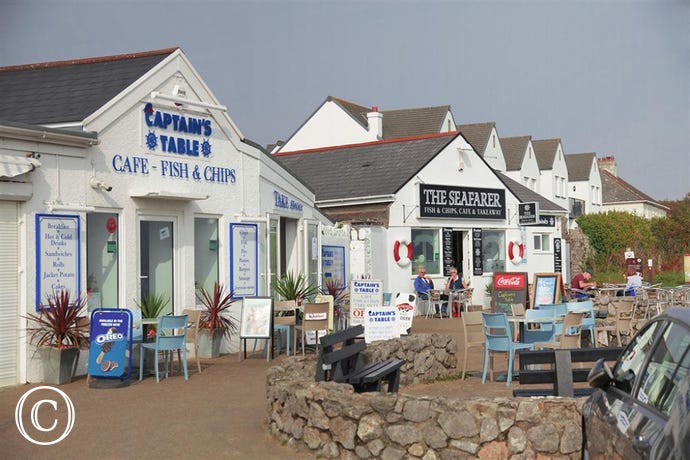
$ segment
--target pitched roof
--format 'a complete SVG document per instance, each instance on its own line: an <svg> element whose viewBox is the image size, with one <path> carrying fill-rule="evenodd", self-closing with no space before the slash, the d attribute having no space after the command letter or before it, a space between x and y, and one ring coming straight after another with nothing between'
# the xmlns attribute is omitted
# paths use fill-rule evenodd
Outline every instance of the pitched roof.
<svg viewBox="0 0 690 460"><path fill-rule="evenodd" d="M548 211L567 212L567 210L530 189L502 173L497 172L497 174L507 188L522 202L538 202L540 211Z"/></svg>
<svg viewBox="0 0 690 460"><path fill-rule="evenodd" d="M531 136L519 136L515 137L501 137L500 140L502 149L506 163L506 170L509 171L519 170L521 168L523 160L527 150L527 147L531 139Z"/></svg>
<svg viewBox="0 0 690 460"><path fill-rule="evenodd" d="M635 202L646 201L663 208L666 208L648 195L633 186L627 182L608 171L602 169L600 172L602 183L602 200L604 204L614 203Z"/></svg>
<svg viewBox="0 0 690 460"><path fill-rule="evenodd" d="M478 123L457 125L457 129L478 154L483 157L492 131L495 127L495 122L485 122L483 123Z"/></svg>
<svg viewBox="0 0 690 460"><path fill-rule="evenodd" d="M591 169L593 163L596 159L596 153L578 153L576 154L565 154L566 165L568 170L568 180L573 182L580 181L589 181Z"/></svg>
<svg viewBox="0 0 690 460"><path fill-rule="evenodd" d="M388 110L378 110L383 116L383 139L391 139L439 133L446 115L450 109L450 105L441 106ZM371 108L365 107L340 98L329 96L326 101L334 101L344 109L348 114L365 128L368 127L367 113L371 112Z"/></svg>
<svg viewBox="0 0 690 460"><path fill-rule="evenodd" d="M556 152L561 141L558 137L553 139L533 140L532 143L539 169L542 171L553 169L553 164L554 166Z"/></svg>
<svg viewBox="0 0 690 460"><path fill-rule="evenodd" d="M438 134L342 146L312 149L292 152L281 152L274 155L285 167L303 180L314 190L317 202L330 200L377 196L394 194L449 143L459 134L455 132Z"/></svg>
<svg viewBox="0 0 690 460"><path fill-rule="evenodd" d="M0 92L3 96L0 106L0 118L34 125L82 121L100 108L144 74L179 48L170 48L161 50L84 59L42 63L5 67L0 68Z"/></svg>

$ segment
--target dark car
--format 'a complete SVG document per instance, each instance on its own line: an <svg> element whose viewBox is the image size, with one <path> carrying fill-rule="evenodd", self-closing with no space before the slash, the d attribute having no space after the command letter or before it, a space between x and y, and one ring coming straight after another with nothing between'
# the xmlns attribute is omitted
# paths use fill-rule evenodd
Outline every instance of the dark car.
<svg viewBox="0 0 690 460"><path fill-rule="evenodd" d="M589 376L589 384L596 389L583 406L583 458L596 459L690 459L690 308L672 308L648 322L631 340L611 370L601 359L592 369Z"/></svg>

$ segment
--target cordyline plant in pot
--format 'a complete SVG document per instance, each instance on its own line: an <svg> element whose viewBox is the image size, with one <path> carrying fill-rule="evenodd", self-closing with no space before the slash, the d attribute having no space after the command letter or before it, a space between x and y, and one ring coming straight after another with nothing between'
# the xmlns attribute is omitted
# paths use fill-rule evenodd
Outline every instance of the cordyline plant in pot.
<svg viewBox="0 0 690 460"><path fill-rule="evenodd" d="M313 300L316 295L319 291L319 287L315 284L310 282L306 276L301 273L296 275L291 271L286 273L281 277L270 283L273 290L282 300L294 300L299 304ZM298 309L296 318L297 324L301 324L301 313Z"/></svg>
<svg viewBox="0 0 690 460"><path fill-rule="evenodd" d="M72 301L69 290L60 290L53 293L47 300L47 304L43 303L38 305L38 312L26 314L25 318L29 321L27 328L31 343L37 346L44 372L44 382L55 384L69 383L75 374L80 349L88 347L88 338L89 326L86 314L86 296L78 296Z"/></svg>
<svg viewBox="0 0 690 460"><path fill-rule="evenodd" d="M169 298L167 298L162 294L158 294L154 292L142 297L140 301L135 301L136 304L141 311L142 319L155 319L160 316L169 302ZM155 341L157 325L144 325L142 330L145 341Z"/></svg>
<svg viewBox="0 0 690 460"><path fill-rule="evenodd" d="M201 358L214 358L220 356L220 348L223 337L230 339L232 335L238 333L238 323L236 319L230 315L230 309L235 300L233 292L226 292L224 285L215 282L212 293L210 293L202 287L196 296L203 306L200 316L199 323L199 353Z"/></svg>
<svg viewBox="0 0 690 460"><path fill-rule="evenodd" d="M320 289L321 293L325 295L331 295L334 300L334 311L336 316L345 315L347 311L346 306L349 302L349 294L347 286L341 281L334 279L327 279L325 282L325 286Z"/></svg>

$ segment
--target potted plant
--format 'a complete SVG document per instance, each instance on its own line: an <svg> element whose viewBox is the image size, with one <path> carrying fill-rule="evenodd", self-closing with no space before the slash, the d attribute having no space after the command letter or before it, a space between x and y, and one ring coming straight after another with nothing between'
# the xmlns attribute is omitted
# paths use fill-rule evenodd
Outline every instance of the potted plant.
<svg viewBox="0 0 690 460"><path fill-rule="evenodd" d="M296 275L292 272L287 272L280 278L273 281L271 285L272 289L284 300L312 300L314 296L318 293L318 286L308 281L307 277L301 273Z"/></svg>
<svg viewBox="0 0 690 460"><path fill-rule="evenodd" d="M88 337L89 325L85 315L86 311L86 297L78 296L72 301L69 290L55 291L47 300L47 304L41 303L38 307L38 312L27 314L25 318L31 322L27 329L31 342L37 346L43 367L45 383L59 384L68 383L73 379L79 355L79 350L88 346Z"/></svg>
<svg viewBox="0 0 690 460"><path fill-rule="evenodd" d="M324 287L320 289L321 293L325 295L331 295L333 298L334 308L334 312L337 321L340 321L342 316L346 314L347 310L345 307L349 301L349 293L345 284L335 279L327 279ZM346 325L346 322L342 323Z"/></svg>
<svg viewBox="0 0 690 460"><path fill-rule="evenodd" d="M229 315L229 310L235 301L233 292L227 292L222 284L215 282L212 293L210 293L202 287L196 296L203 306L200 316L199 323L199 335L198 337L200 357L207 358L214 358L220 356L220 347L223 337L230 339L232 335L238 332L238 324L236 319Z"/></svg>
<svg viewBox="0 0 690 460"><path fill-rule="evenodd" d="M164 295L155 293L149 293L139 301L134 300L136 304L141 311L141 315L142 319L155 319L159 317L169 302L169 298L166 298ZM144 325L142 330L144 341L154 341L156 333L156 326L152 325Z"/></svg>

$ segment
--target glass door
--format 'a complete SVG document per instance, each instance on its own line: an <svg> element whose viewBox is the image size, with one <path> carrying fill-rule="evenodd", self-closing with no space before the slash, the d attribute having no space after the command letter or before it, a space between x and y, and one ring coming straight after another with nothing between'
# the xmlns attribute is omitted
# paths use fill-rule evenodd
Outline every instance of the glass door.
<svg viewBox="0 0 690 460"><path fill-rule="evenodd" d="M174 257L174 220L147 220L141 219L140 224L140 289L141 297L145 298L150 294L161 296L169 301L161 314L171 314L174 310Z"/></svg>

